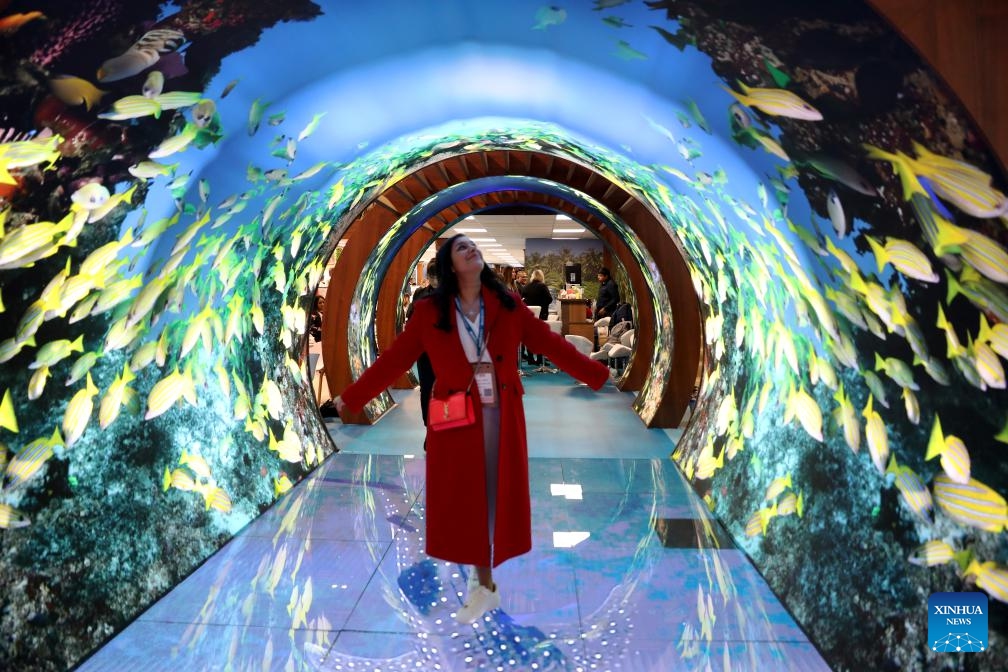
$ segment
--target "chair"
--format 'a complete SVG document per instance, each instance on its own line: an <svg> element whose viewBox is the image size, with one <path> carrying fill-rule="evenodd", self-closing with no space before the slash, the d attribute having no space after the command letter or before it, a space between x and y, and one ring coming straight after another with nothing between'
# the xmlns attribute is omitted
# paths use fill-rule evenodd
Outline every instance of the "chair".
<svg viewBox="0 0 1008 672"><path fill-rule="evenodd" d="M612 345L608 352L608 359L610 364L615 366L617 375L621 374L626 365L633 350L633 346L635 341L634 330L632 329L625 332L620 338L620 343Z"/></svg>
<svg viewBox="0 0 1008 672"><path fill-rule="evenodd" d="M612 317L606 316L595 321L594 325L596 333L596 340L601 343L608 335L608 328Z"/></svg>
<svg viewBox="0 0 1008 672"><path fill-rule="evenodd" d="M590 356L593 348L593 344L591 340L585 337L577 335L570 334L565 336L566 340L570 343L582 354L586 356ZM579 383L579 385L584 385L584 383Z"/></svg>

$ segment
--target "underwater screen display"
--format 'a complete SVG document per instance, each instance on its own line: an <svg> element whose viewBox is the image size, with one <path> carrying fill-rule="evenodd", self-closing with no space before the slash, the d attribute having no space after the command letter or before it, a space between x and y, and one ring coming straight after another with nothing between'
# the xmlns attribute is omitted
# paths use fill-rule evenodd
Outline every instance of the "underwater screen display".
<svg viewBox="0 0 1008 672"><path fill-rule="evenodd" d="M928 594L978 590L990 598L990 650L1006 645L1008 404L1004 364L1008 356L1008 202L1005 176L960 104L907 44L863 2L806 3L795 0L599 0L555 6L529 2L309 2L95 0L88 3L0 2L3 74L0 105L0 522L1 668L60 671L82 661L278 500L289 533L300 511L284 494L337 449L318 415L304 356L307 310L341 236L384 190L437 159L506 149L559 157L589 167L645 205L686 258L702 318L705 356L697 408L666 468L678 466L834 669L924 668L940 664L925 639ZM653 419L672 371L672 313L655 259L628 224L575 186L540 183L535 187L592 210L623 240L649 289L655 346L634 412ZM295 584L286 625L325 640L332 623L312 602L313 578L297 574L301 549L277 537L243 603L206 606L243 614L288 575ZM353 297L349 359L357 372L375 360L372 318L388 260L421 222L416 215L397 220L360 277L335 277ZM719 572L712 573L692 633L738 598ZM689 670L722 658L716 642L701 637L699 646L681 648ZM972 669L997 669L1001 659L975 655Z"/></svg>

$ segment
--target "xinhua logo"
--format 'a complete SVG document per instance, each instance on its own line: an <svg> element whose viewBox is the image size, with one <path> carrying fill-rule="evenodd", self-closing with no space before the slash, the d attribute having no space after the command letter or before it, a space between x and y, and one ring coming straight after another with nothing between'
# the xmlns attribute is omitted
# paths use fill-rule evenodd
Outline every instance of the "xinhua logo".
<svg viewBox="0 0 1008 672"><path fill-rule="evenodd" d="M948 653L985 652L988 644L988 599L986 593L976 592L931 593L928 603L928 633L929 645L933 652Z"/></svg>

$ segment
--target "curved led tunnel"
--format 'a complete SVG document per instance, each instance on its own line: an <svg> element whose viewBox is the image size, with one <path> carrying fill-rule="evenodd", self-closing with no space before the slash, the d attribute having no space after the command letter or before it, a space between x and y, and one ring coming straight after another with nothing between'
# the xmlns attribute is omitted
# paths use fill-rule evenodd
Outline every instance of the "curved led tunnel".
<svg viewBox="0 0 1008 672"><path fill-rule="evenodd" d="M351 315L360 324L378 324L377 332L388 334L398 307L399 278L380 280L384 273L370 270L373 264L389 265L400 255L391 252L389 257L371 251L382 244L382 233L422 207L427 208L438 193L437 204L466 184L485 183L489 174L501 179L520 172L554 186L561 182L578 186L574 199L553 198L550 206L564 208L576 219L583 219L612 246L623 265L633 270L629 277L637 295L644 298L636 305L641 334L637 349L644 354L634 359L619 382L621 388L638 392L651 380L662 380L658 393L639 396L634 407L649 427L676 426L683 417L692 392L700 362L701 318L680 244L650 208L598 169L570 160L570 156L587 156L574 140L565 139L573 148L567 158L557 153L508 151L487 147L483 153L436 159L396 183L402 187L394 194L396 186L373 199L385 203L383 208L370 207L340 235L350 237L336 270L341 276L371 278L383 288L373 296L385 302L368 315L342 286L330 288L327 297L324 349L330 390L335 395L360 372L351 368L368 359L357 351L362 333L343 339ZM623 238L627 231L646 243L649 253L643 265ZM438 228L433 235L440 235L455 222L438 215L432 225ZM474 211L460 203L449 209L454 220ZM675 344L657 345L656 338L664 332L674 333ZM658 374L652 366L651 352L664 353ZM658 296L644 278L649 274L660 278ZM632 226L623 221L618 228L609 224L617 210ZM618 178L624 183L642 169L637 166ZM469 200L487 204L477 187ZM384 405L362 420L371 421L388 407ZM435 148L451 145L445 138L436 140ZM553 186L560 195L572 187ZM518 194L536 193L518 186ZM472 123L469 132L473 135L480 124ZM581 208L586 198L596 205ZM430 211L447 211L443 204ZM661 255L661 264L654 262L654 254ZM598 215L599 207L611 214Z"/></svg>
<svg viewBox="0 0 1008 672"><path fill-rule="evenodd" d="M634 410L653 426L674 425L689 396L665 375L704 368L695 414L666 467L679 469L835 669L934 668L943 662L924 640L929 593L977 591L990 600L989 650L1004 648L1008 575L1005 360L1008 356L1008 205L1005 176L961 107L919 57L866 4L675 0L547 7L520 0L503 3L161 2L45 3L45 11L1 16L10 81L0 92L0 313L0 587L6 604L0 667L65 669L90 654L279 499L282 529L244 597L207 596L205 613L230 619L271 600L278 582L298 591L287 612L292 630L325 629L325 616L303 599L311 577L296 576L299 549L279 540L299 521L298 504L281 496L334 451L309 390L303 354L307 306L342 235L357 221L374 222L375 252L361 276L339 277L358 320L336 345L361 369L377 346L364 318L375 314L384 265L426 216L479 209L481 188L511 188L563 197L599 227L623 263L638 269L656 348L632 375L642 393ZM395 212L380 206L382 194L427 178L430 201ZM706 591L714 615L738 597L716 567ZM493 166L475 180L425 170L463 168L452 160ZM524 174L490 162L519 153L529 161ZM689 654L702 663L722 660L710 641ZM976 669L995 669L999 659L980 655Z"/></svg>

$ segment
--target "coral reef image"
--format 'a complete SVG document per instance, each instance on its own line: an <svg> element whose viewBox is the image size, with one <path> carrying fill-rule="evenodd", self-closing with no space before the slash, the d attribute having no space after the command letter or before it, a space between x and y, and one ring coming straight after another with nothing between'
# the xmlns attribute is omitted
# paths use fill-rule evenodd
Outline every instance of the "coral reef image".
<svg viewBox="0 0 1008 672"><path fill-rule="evenodd" d="M660 222L662 240L683 254L703 331L695 412L665 467L680 470L833 669L1006 669L998 652L1008 645L1008 391L1008 180L958 99L905 41L864 2L710 0L604 1L552 6L529 2L153 0L0 2L0 648L0 669L61 671L78 665L265 512L283 507L284 526L295 526L300 511L282 496L338 450L318 412L305 355L311 302L346 229L393 187L436 161L505 152L590 167ZM391 261L411 234L451 204L493 189L549 193L591 213L628 250L619 274L640 278L636 309L651 314L653 345L633 409L650 427L666 400L676 339L662 257L626 217L576 186L513 171L473 184L446 174L439 193L390 225L357 277L339 277L351 304L346 349L355 375L375 360L377 297ZM954 659L931 649L926 635L930 593L983 592L989 600L989 650ZM328 630L327 614L312 605L313 579L298 575L299 557L285 548L250 581L249 600L292 576L290 629ZM706 619L730 612L737 595L716 576L708 576ZM509 620L505 636L533 638L529 661L553 645L540 632ZM432 564L401 580L421 601L438 571ZM393 404L387 393L367 407L376 416ZM705 669L684 653L683 669Z"/></svg>

